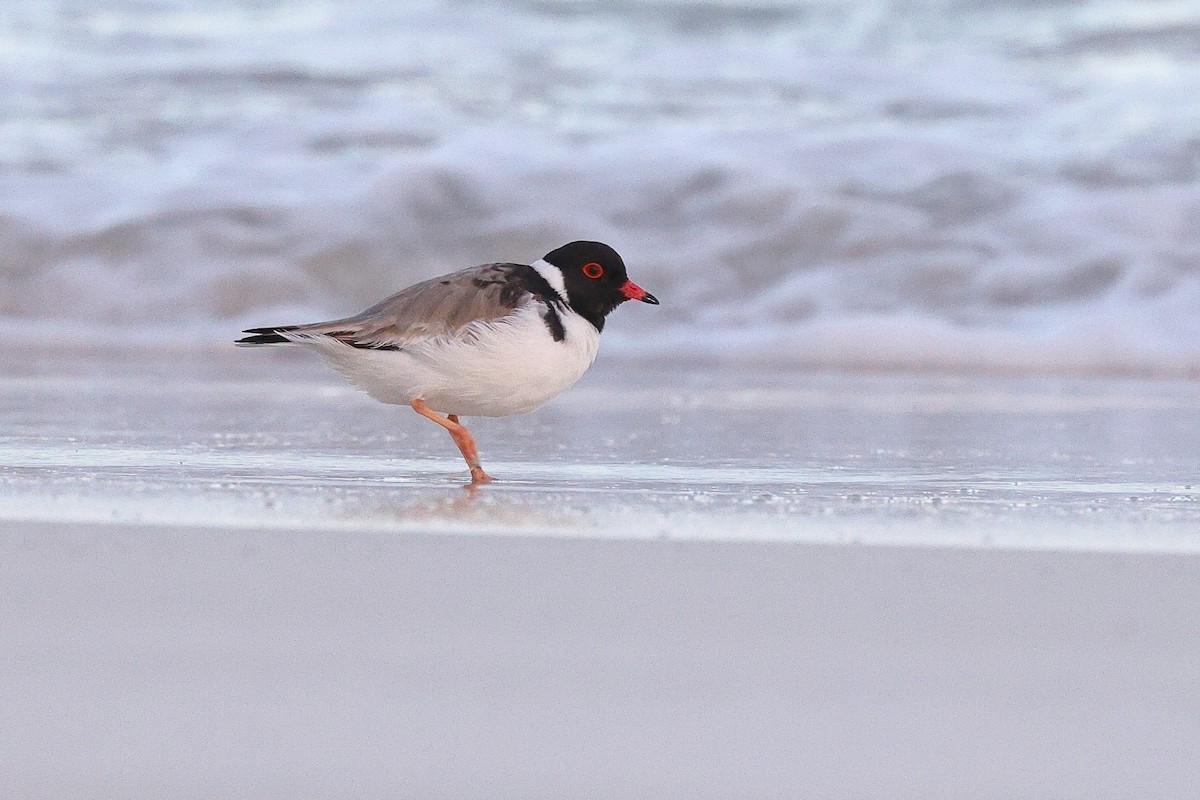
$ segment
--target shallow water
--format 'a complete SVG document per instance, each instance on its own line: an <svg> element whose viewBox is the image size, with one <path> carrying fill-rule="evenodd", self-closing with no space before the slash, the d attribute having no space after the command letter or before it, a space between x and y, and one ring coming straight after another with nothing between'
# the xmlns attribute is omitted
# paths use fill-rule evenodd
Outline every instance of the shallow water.
<svg viewBox="0 0 1200 800"><path fill-rule="evenodd" d="M603 359L581 385L532 415L469 422L495 484L464 492L465 471L448 436L406 409L383 406L324 377L316 360L240 353L164 353L161 360L102 358L45 366L0 380L0 408L7 422L0 448L0 519L208 526L603 537L699 538L1166 551L1200 550L1200 404L1192 384L1163 382L974 380L756 371L719 365L654 367Z"/></svg>

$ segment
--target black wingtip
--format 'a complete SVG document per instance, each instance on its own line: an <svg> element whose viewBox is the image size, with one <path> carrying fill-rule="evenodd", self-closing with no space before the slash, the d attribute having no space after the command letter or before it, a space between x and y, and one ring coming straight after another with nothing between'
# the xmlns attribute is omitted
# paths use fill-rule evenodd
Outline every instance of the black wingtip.
<svg viewBox="0 0 1200 800"><path fill-rule="evenodd" d="M247 329L242 332L253 335L235 340L236 345L251 345L288 343L290 341L279 333L291 330L292 326L278 326L274 327Z"/></svg>

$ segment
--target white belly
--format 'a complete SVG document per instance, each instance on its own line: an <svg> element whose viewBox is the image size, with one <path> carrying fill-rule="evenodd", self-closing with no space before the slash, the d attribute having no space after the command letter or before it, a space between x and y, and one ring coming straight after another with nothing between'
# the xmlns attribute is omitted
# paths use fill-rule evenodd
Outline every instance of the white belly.
<svg viewBox="0 0 1200 800"><path fill-rule="evenodd" d="M420 398L431 408L442 413L469 416L497 416L532 411L579 380L593 362L598 351L599 333L590 323L574 314L561 313L566 338L561 342L553 340L536 303L499 322L477 326L468 337L429 340L397 351L358 349L330 340L308 342L328 363L376 399L386 403L405 404Z"/></svg>

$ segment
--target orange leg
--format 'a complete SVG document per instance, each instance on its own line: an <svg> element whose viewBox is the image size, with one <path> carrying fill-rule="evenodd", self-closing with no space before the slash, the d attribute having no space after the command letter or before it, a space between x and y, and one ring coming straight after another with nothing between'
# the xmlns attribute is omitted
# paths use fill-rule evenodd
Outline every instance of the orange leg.
<svg viewBox="0 0 1200 800"><path fill-rule="evenodd" d="M471 478L471 486L489 482L493 480L481 467L477 448L473 438L465 426L459 423L458 417L454 415L443 416L433 411L421 399L413 399L410 404L414 411L445 428L449 433L463 456L470 470Z"/></svg>

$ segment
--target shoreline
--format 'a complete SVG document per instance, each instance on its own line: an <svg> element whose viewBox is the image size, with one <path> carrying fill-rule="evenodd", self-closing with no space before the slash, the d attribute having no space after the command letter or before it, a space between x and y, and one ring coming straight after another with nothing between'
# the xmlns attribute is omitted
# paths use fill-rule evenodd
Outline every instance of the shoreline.
<svg viewBox="0 0 1200 800"><path fill-rule="evenodd" d="M281 527L551 535L604 538L775 540L1050 549L1197 552L1200 545L1200 401L1191 385L1174 382L977 381L909 376L785 375L770 371L657 370L617 360L598 364L581 383L533 414L469 421L489 471L501 480L472 494L461 491L467 475L445 433L407 410L375 403L299 352L283 358L216 356L210 360L164 362L148 354L112 361L99 352L86 361L28 362L26 373L0 375L0 412L8 422L0 446L0 519L204 526L257 530Z"/></svg>

